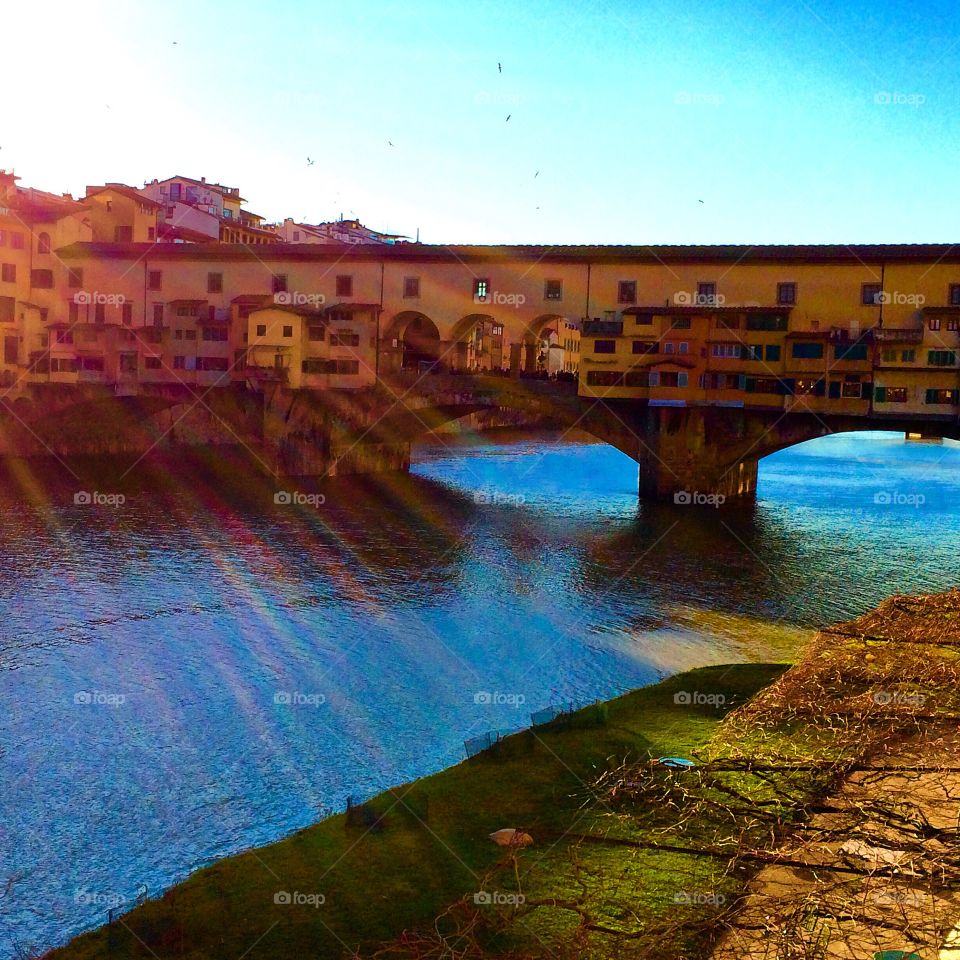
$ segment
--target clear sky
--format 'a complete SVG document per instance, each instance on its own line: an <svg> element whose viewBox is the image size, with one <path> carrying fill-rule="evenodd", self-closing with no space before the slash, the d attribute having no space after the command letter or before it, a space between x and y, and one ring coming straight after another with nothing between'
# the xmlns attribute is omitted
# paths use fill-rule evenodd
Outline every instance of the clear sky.
<svg viewBox="0 0 960 960"><path fill-rule="evenodd" d="M419 235L426 242L624 243L952 241L959 238L957 156L960 145L960 24L955 0L831 3L814 0L734 2L533 2L222 0L12 1L4 7L4 95L0 115L0 166L15 169L24 185L81 195L87 183L143 181L179 173L239 186L249 208L273 220L288 216L313 222L354 214L374 228Z"/></svg>

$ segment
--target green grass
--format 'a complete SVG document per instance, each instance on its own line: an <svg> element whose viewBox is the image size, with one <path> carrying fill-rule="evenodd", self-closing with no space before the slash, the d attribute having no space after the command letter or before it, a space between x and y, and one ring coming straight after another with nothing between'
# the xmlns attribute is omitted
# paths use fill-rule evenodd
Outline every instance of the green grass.
<svg viewBox="0 0 960 960"><path fill-rule="evenodd" d="M449 904L480 889L481 880L501 862L504 854L487 836L500 827L523 827L537 842L522 854L525 890L531 897L570 888L570 846L558 839L565 831L584 832L597 826L597 812L582 812L586 784L628 756L694 755L704 749L726 713L772 681L786 668L780 665L752 664L695 669L541 728L510 736L488 753L375 798L370 806L384 818L380 830L347 825L344 815L332 817L272 845L231 857L196 873L157 900L147 902L113 925L84 935L49 955L57 960L100 958L275 958L340 958L349 950L391 939L406 929L427 926ZM679 857L598 846L585 854L595 877L591 894L603 919L629 926L641 912L654 917L674 901ZM530 947L565 936L572 918L557 911L534 912L521 919L509 935L516 945ZM673 694L682 690L724 694L724 706L677 706ZM279 891L324 895L322 906L275 904ZM499 889L508 890L511 874Z"/></svg>

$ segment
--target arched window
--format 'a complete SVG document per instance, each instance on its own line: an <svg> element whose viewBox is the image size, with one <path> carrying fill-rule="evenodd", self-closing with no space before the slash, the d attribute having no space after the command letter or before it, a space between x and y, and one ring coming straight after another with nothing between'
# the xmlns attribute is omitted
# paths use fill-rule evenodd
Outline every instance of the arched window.
<svg viewBox="0 0 960 960"><path fill-rule="evenodd" d="M46 254L50 253L50 238L49 234L45 232L41 232L38 236L37 245L37 252L40 254Z"/></svg>

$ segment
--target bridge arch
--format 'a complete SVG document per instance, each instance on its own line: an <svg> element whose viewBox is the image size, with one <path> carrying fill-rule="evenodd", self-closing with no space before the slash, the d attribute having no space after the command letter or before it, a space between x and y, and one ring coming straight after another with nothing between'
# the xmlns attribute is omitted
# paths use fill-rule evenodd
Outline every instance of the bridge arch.
<svg viewBox="0 0 960 960"><path fill-rule="evenodd" d="M383 368L388 371L396 371L402 369L416 369L421 362L436 362L443 359L444 350L437 324L427 315L419 311L404 311L392 317L383 335Z"/></svg>
<svg viewBox="0 0 960 960"><path fill-rule="evenodd" d="M459 319L451 330L451 367L472 372L480 372L490 370L499 370L508 365L510 356L504 354L504 324L501 320L488 313L472 313Z"/></svg>

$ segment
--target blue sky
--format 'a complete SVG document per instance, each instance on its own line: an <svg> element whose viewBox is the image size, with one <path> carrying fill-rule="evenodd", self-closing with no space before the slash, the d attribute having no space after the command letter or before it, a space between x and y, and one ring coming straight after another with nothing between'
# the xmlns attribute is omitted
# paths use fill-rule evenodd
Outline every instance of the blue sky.
<svg viewBox="0 0 960 960"><path fill-rule="evenodd" d="M8 45L7 76L20 78L8 92L0 125L0 166L14 167L26 185L80 194L86 184L114 180L137 183L178 173L236 184L257 214L315 221L354 214L373 227L421 236L427 242L630 243L952 241L958 235L957 156L960 136L960 28L953 3L682 3L470 2L420 0L340 2L170 0L161 5L104 0L57 2L5 10L10 35L31 38Z"/></svg>

